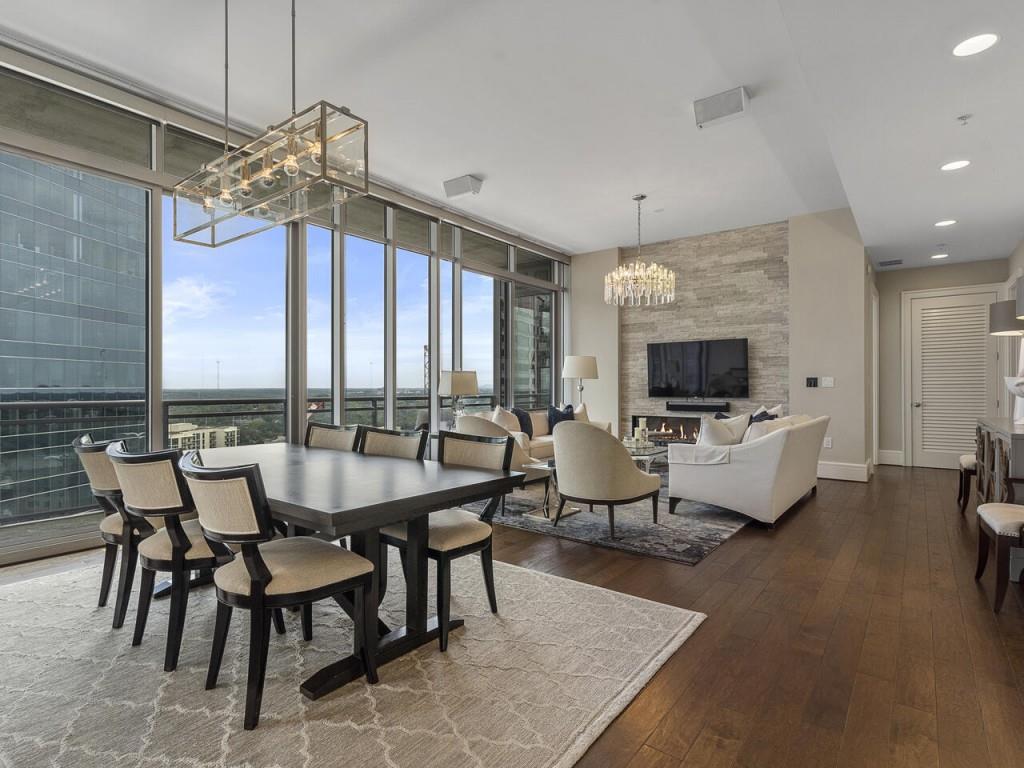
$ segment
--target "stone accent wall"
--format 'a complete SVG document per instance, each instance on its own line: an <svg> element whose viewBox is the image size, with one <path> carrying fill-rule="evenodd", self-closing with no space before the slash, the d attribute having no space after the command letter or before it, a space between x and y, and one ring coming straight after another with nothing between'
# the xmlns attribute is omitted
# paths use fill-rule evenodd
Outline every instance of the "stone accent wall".
<svg viewBox="0 0 1024 768"><path fill-rule="evenodd" d="M734 414L762 405L789 404L788 225L787 221L652 244L643 248L643 256L675 269L677 284L676 302L669 306L625 308L620 309L620 429L627 434L631 414L669 415L663 398L648 399L646 344L659 342L748 337L751 399L744 401L731 401ZM635 250L623 250L624 262L635 257Z"/></svg>

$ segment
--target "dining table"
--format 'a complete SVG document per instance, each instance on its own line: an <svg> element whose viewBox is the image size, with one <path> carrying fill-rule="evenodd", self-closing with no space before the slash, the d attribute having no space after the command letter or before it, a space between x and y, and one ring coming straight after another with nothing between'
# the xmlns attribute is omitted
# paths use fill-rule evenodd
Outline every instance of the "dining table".
<svg viewBox="0 0 1024 768"><path fill-rule="evenodd" d="M199 453L205 467L222 467L258 464L273 517L287 524L290 534L319 536L335 539L349 536L351 550L372 562L376 573L381 566L380 528L397 523L407 524L405 623L392 629L382 622L377 613L380 600L377 578L368 597L368 627L378 626L377 659L379 667L439 637L437 616L428 616L428 517L431 512L485 500L489 502L484 513L492 516L502 497L521 486L526 476L521 472L495 470L311 447L282 443L203 449ZM319 670L300 685L303 695L315 700L366 674L356 649ZM449 628L463 627L463 619L452 616Z"/></svg>

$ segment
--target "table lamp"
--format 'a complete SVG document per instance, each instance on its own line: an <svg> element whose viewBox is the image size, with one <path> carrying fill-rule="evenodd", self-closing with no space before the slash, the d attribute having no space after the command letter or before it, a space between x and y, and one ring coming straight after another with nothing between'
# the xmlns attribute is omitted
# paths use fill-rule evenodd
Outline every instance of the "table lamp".
<svg viewBox="0 0 1024 768"><path fill-rule="evenodd" d="M1018 308L1021 304L1020 293L1017 300L998 301L990 304L989 315L989 334L997 336L1024 336L1024 319L1021 319ZM1005 384L1009 392L1015 396L1013 412L1013 421L1018 424L1024 424L1024 355L1019 355L1018 375L1004 377ZM1018 281L1018 291L1023 287Z"/></svg>
<svg viewBox="0 0 1024 768"><path fill-rule="evenodd" d="M580 404L583 404L584 379L598 379L597 361L595 356L575 355L565 356L563 363L562 379L577 379Z"/></svg>
<svg viewBox="0 0 1024 768"><path fill-rule="evenodd" d="M438 394L443 397L452 397L453 414L457 417L463 415L465 410L461 407L460 398L464 396L475 396L479 394L477 376L476 371L441 371L439 385Z"/></svg>

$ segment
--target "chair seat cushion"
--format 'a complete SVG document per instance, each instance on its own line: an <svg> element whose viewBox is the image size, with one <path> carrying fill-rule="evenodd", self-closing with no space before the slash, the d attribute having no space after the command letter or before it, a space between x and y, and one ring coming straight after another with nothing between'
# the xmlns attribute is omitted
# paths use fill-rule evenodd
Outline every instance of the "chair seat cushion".
<svg viewBox="0 0 1024 768"><path fill-rule="evenodd" d="M432 513L429 517L429 526L428 549L443 552L450 551L486 540L492 534L491 526L480 520L478 515L462 509L449 509ZM380 533L399 540L406 541L406 524L398 524L382 528Z"/></svg>
<svg viewBox="0 0 1024 768"><path fill-rule="evenodd" d="M988 503L980 505L977 509L978 516L998 535L1018 537L1024 524L1024 506L1015 504L999 503Z"/></svg>
<svg viewBox="0 0 1024 768"><path fill-rule="evenodd" d="M968 470L976 470L977 462L976 454L966 454L959 457L959 464L961 469Z"/></svg>
<svg viewBox="0 0 1024 768"><path fill-rule="evenodd" d="M373 565L369 560L336 545L316 538L303 536L277 539L259 545L259 550L273 578L265 589L267 595L281 595L303 593L346 581L373 572ZM246 596L250 595L251 579L242 557L237 558L214 571L214 581L217 587L225 592Z"/></svg>
<svg viewBox="0 0 1024 768"><path fill-rule="evenodd" d="M215 557L214 553L204 536L199 521L196 519L182 520L182 526L192 545L185 555L185 560L211 559ZM153 560L170 560L172 556L172 545L166 527L159 529L152 535L142 541L138 549L140 555Z"/></svg>
<svg viewBox="0 0 1024 768"><path fill-rule="evenodd" d="M99 526L101 532L110 535L121 536L123 529L123 521L120 514L110 514L104 516L101 520Z"/></svg>

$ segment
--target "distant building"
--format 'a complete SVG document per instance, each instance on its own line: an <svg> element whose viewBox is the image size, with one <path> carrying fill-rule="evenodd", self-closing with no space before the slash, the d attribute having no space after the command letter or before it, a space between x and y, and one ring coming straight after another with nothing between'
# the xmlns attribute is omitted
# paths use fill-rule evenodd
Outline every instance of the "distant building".
<svg viewBox="0 0 1024 768"><path fill-rule="evenodd" d="M238 445L238 428L233 426L225 427L202 427L189 423L178 423L168 425L168 441L170 448L184 450L196 450L221 447L229 447Z"/></svg>

